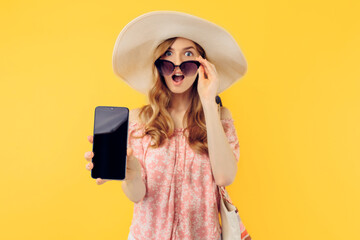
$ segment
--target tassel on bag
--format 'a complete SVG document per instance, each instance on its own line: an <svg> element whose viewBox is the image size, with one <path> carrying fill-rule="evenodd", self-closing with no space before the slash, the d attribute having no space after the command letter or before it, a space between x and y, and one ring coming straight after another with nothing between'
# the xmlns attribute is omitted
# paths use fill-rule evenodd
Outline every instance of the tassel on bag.
<svg viewBox="0 0 360 240"><path fill-rule="evenodd" d="M239 215L238 210L234 204L231 201L229 196L224 186L218 186L219 193L221 197L220 206L221 227L222 229L222 240L252 240L246 229ZM222 107L222 103L220 97L216 95L216 102L218 105L219 117L220 115L220 107Z"/></svg>

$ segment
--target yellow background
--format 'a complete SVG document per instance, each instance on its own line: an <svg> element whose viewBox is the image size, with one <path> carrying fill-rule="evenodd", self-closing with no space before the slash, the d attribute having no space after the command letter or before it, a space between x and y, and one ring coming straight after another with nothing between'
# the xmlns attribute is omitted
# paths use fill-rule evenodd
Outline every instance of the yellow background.
<svg viewBox="0 0 360 240"><path fill-rule="evenodd" d="M360 44L360 5L358 0L326 1L303 0L221 1L217 2L203 1L43 1L2 1L0 9L1 34L0 43L1 123L1 158L0 239L127 239L134 205L122 192L120 182L114 181L98 186L85 168L84 153L93 149L86 137L92 134L95 107L101 105L125 106L131 109L146 104L146 97L132 89L114 75L112 68L112 51L117 36L123 27L135 17L152 10L178 10L205 18L227 29L236 39L244 53L249 65L247 75L228 90L220 94L223 102L232 112L240 143L240 158L236 180L228 189L232 199L239 209L241 218L254 240L341 239L359 239L360 193L359 189L360 167L359 139L360 101Z"/></svg>

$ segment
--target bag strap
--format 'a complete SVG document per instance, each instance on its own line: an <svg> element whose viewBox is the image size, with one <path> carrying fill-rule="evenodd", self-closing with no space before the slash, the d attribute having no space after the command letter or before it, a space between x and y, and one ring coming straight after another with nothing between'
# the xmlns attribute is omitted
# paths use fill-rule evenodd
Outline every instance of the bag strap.
<svg viewBox="0 0 360 240"><path fill-rule="evenodd" d="M224 200L231 205L235 207L235 212L238 213L238 209L237 208L232 202L228 195L227 191L226 191L225 187L221 186L218 186L219 192Z"/></svg>

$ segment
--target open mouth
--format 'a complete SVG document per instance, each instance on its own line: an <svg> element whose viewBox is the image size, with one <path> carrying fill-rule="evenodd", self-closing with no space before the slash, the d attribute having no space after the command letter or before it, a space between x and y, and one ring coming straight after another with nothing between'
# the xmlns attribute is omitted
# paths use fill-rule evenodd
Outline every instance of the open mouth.
<svg viewBox="0 0 360 240"><path fill-rule="evenodd" d="M184 75L173 75L172 78L175 82L179 82L183 80L184 79Z"/></svg>

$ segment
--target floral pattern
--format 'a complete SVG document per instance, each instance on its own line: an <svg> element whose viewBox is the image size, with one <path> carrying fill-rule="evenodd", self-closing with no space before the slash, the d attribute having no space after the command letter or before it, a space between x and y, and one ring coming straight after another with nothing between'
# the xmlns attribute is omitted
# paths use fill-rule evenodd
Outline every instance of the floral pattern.
<svg viewBox="0 0 360 240"><path fill-rule="evenodd" d="M186 134L183 128L176 129L173 135L166 139L164 144L158 148L151 148L151 135L146 135L142 138L131 137L142 135L145 130L144 125L132 120L129 124L128 147L132 147L134 156L138 158L142 168L141 172L146 188L146 194L142 201L134 204L134 214L130 228L131 235L137 240L194 240L218 240L221 236L221 227L219 221L219 212L220 196L212 174L211 164L208 155L195 153L190 147L186 140ZM226 135L237 160L240 154L238 139L232 118L221 120Z"/></svg>

